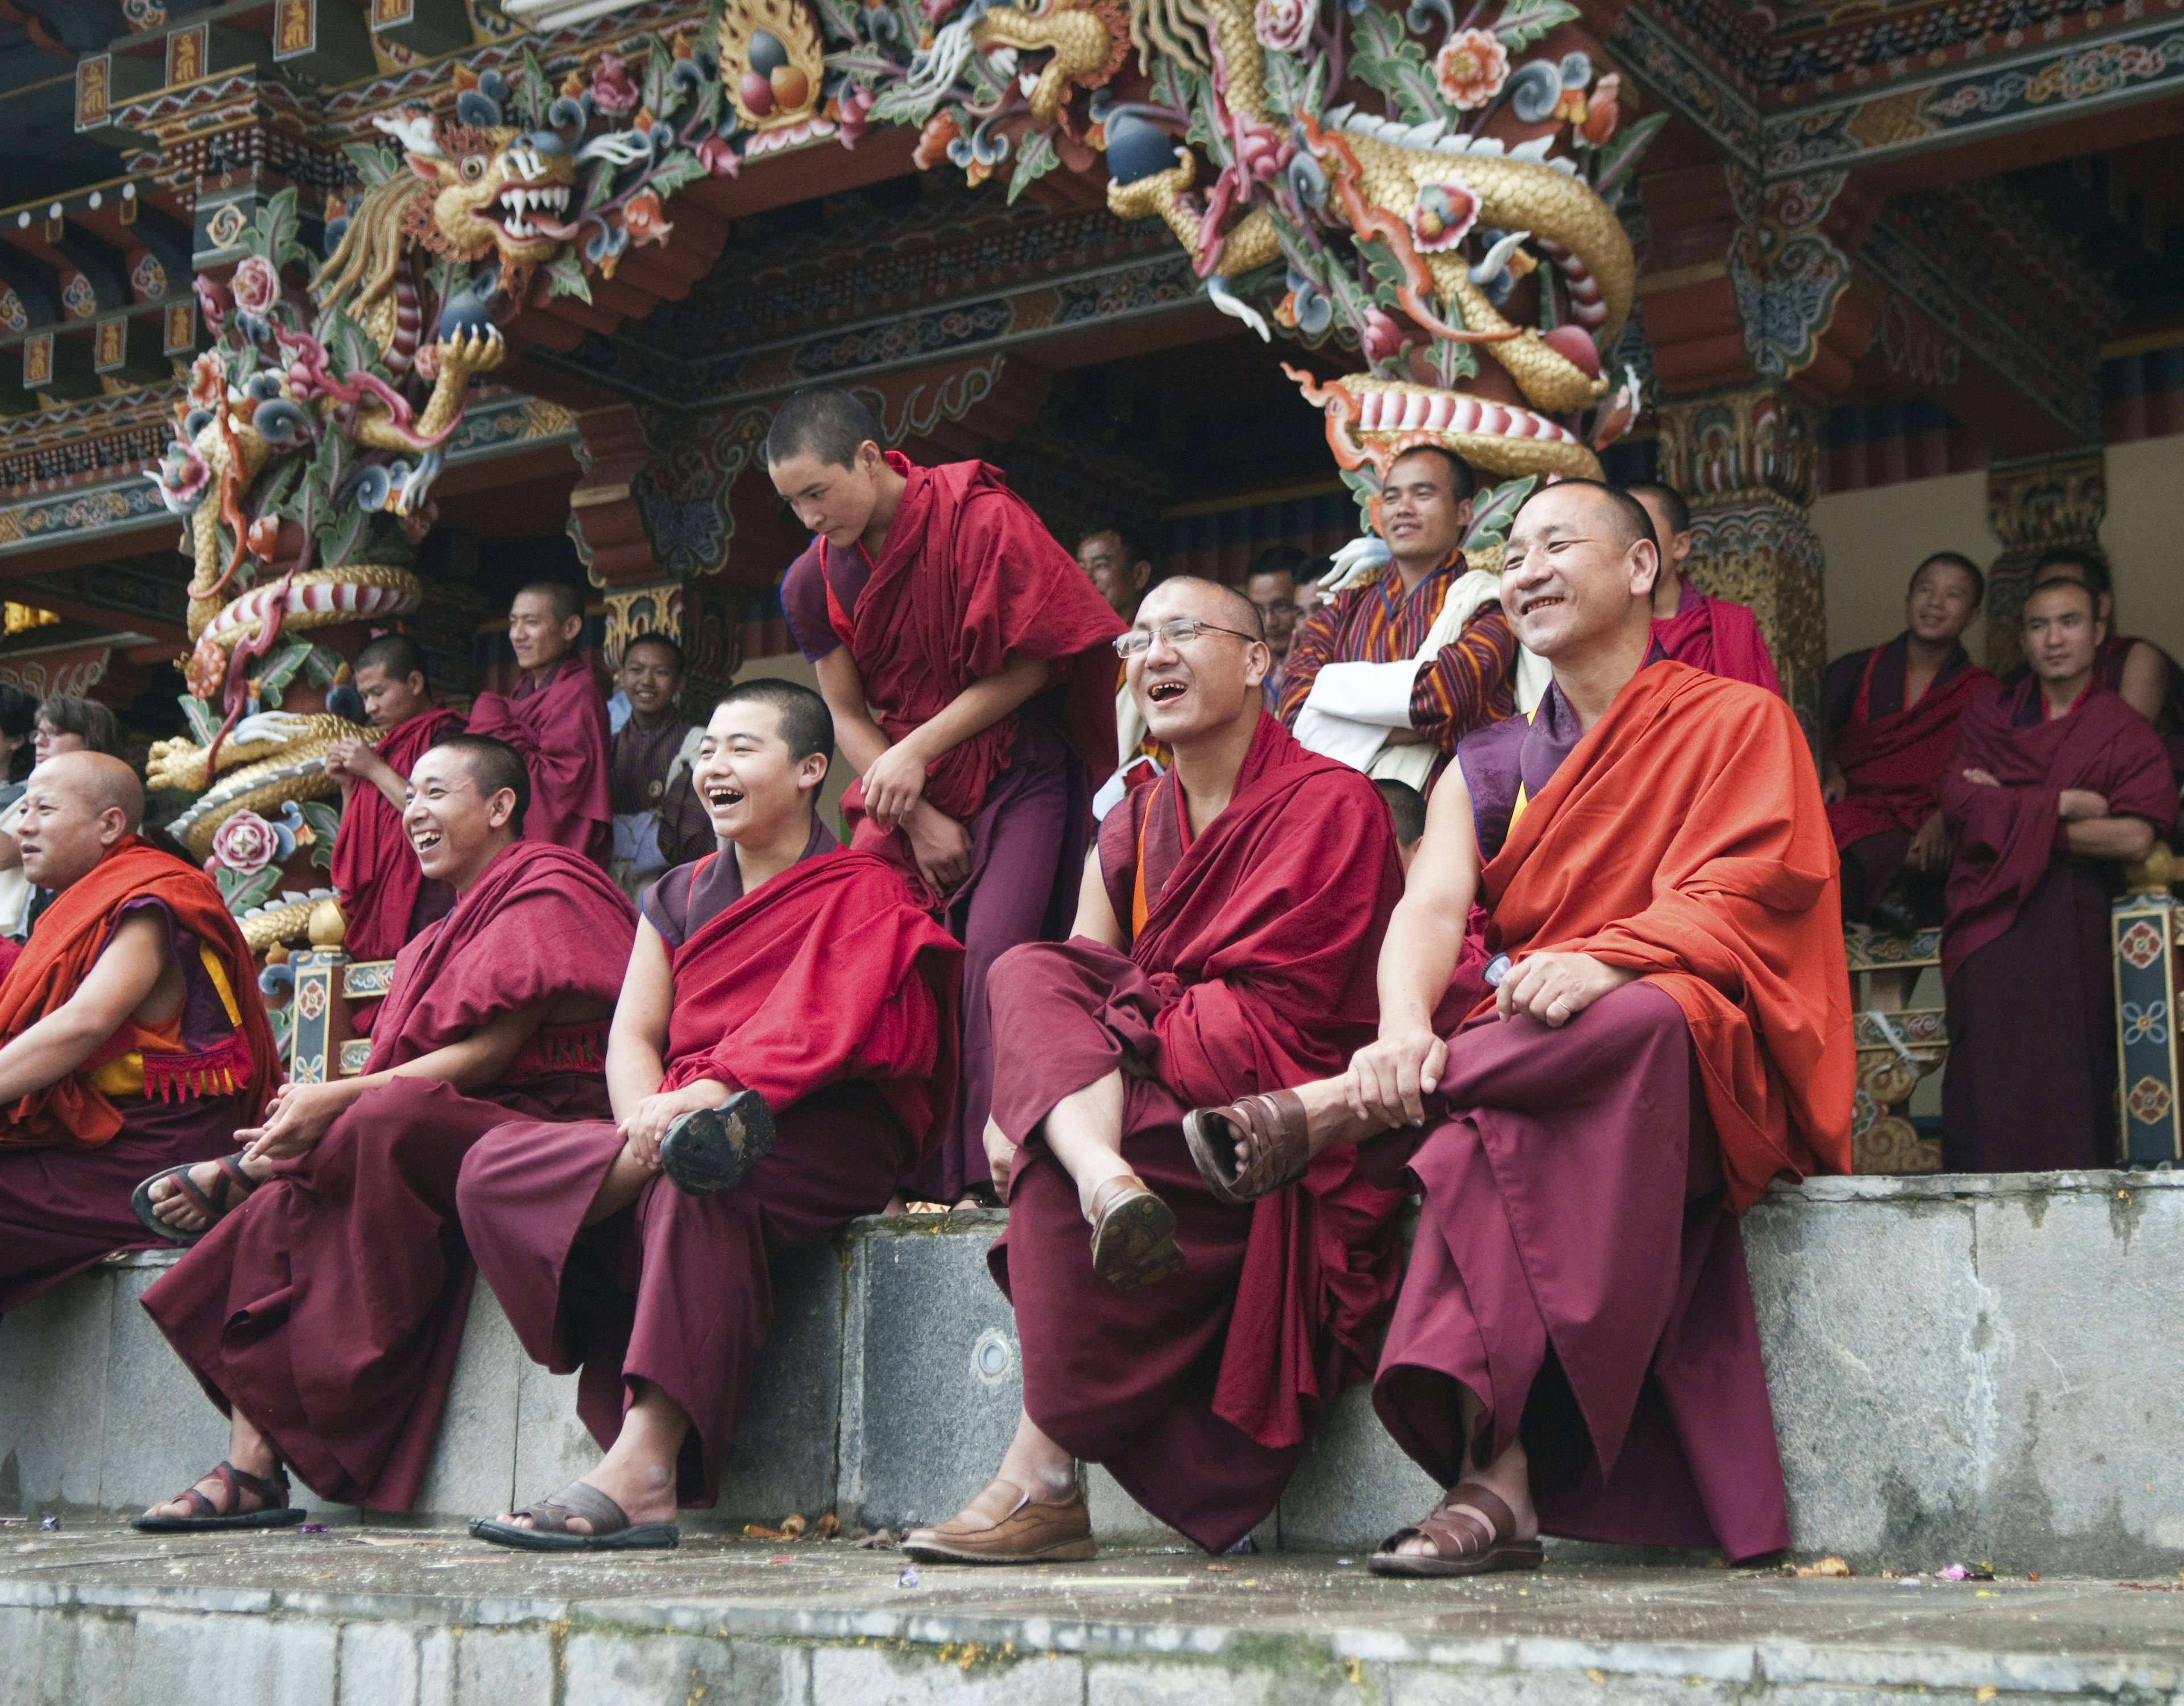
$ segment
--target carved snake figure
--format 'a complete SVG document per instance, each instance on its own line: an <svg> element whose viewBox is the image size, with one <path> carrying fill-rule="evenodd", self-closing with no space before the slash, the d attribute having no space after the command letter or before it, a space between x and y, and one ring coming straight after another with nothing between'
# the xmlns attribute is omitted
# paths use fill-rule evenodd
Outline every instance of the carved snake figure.
<svg viewBox="0 0 2184 1706"><path fill-rule="evenodd" d="M242 810L277 819L286 801L330 797L339 786L324 770L325 754L337 741L359 739L376 743L379 731L329 714L269 712L242 720L210 765L218 780L208 778L208 749L184 737L158 742L149 750L146 778L148 788L198 793L199 796L168 828L200 861L209 856L214 834L228 817Z"/></svg>

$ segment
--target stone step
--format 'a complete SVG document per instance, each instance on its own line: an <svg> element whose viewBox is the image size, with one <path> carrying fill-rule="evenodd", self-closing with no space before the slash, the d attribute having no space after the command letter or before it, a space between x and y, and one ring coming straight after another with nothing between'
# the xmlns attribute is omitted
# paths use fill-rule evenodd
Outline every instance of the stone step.
<svg viewBox="0 0 2184 1706"><path fill-rule="evenodd" d="M2169 1575L2184 1558L2184 1174L1819 1179L1769 1192L1744 1224L1799 1554L1838 1554L1864 1570L1989 1559L1998 1571ZM846 1525L894 1528L945 1517L987 1478L1011 1434L1021 1392L1014 1319L984 1266L998 1213L865 1220L834 1243L794 1253L777 1275L778 1319L716 1512L689 1514L693 1530L833 1508ZM0 1322L0 1510L133 1511L185 1486L223 1453L225 1428L136 1302L171 1253L121 1257ZM421 1509L444 1519L497 1511L557 1489L596 1459L575 1414L573 1385L528 1363L488 1291L479 1292ZM1257 1536L1262 1545L1301 1552L1363 1548L1427 1508L1435 1490L1393 1447L1358 1388L1333 1404L1279 1509ZM1107 1540L1156 1543L1173 1539L1100 1472L1092 1473L1094 1519Z"/></svg>

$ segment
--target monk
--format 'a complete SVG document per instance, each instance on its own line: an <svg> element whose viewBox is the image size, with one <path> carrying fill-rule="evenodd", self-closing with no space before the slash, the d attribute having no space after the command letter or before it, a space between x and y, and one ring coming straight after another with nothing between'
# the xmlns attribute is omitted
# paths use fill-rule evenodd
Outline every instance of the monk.
<svg viewBox="0 0 2184 1706"><path fill-rule="evenodd" d="M1374 1388L1375 1408L1401 1447L1449 1491L1433 1512L1384 1542L1371 1564L1379 1574L1446 1576L1539 1567L1542 1531L1598 1542L1719 1547L1734 1560L1777 1551L1789 1541L1784 1489L1736 1218L1777 1178L1847 1169L1853 1056L1831 839L1798 723L1780 696L1661 657L1652 628L1658 547L1636 501L1602 484L1572 479L1535 493L1514 516L1502 577L1503 605L1523 644L1551 661L1554 683L1535 712L1470 736L1429 802L1426 835L1379 960L1379 1034L1341 1077L1193 1115L1208 1184L1245 1197L1276 1186L1362 1134L1371 1176L1412 1183L1425 1203ZM1474 896L1489 912L1485 965L1461 958Z"/></svg>
<svg viewBox="0 0 2184 1706"><path fill-rule="evenodd" d="M272 1527L298 1522L284 1464L327 1499L384 1510L409 1509L426 1469L454 1372L475 1274L455 1214L455 1179L464 1154L492 1126L510 1118L603 1111L604 1025L633 927L627 902L592 862L550 844L521 840L529 781L521 757L501 742L458 733L431 748L413 764L404 822L422 867L456 892L456 906L401 950L363 1074L325 1084L285 1084L264 1122L237 1133L251 1194L204 1231L205 1216L177 1216L176 1233L196 1247L143 1296L144 1307L231 1424L227 1458L181 1494L145 1512L136 1526L156 1530Z"/></svg>
<svg viewBox="0 0 2184 1706"><path fill-rule="evenodd" d="M465 726L460 714L437 706L428 691L424 656L414 639L391 633L369 642L354 660L354 683L372 726L382 732L376 744L360 739L338 741L327 751L324 767L342 788L343 817L332 853L332 875L347 922L343 950L352 960L388 960L424 926L447 914L455 898L447 884L426 878L402 825L410 766L426 749ZM350 1019L359 1032L367 1033L380 1003L375 1001L353 1007Z"/></svg>
<svg viewBox="0 0 2184 1706"><path fill-rule="evenodd" d="M713 836L691 781L694 727L677 708L684 682L683 655L678 643L666 634L644 633L627 644L616 680L630 711L613 736L609 777L616 846L610 872L632 898L670 867L713 851Z"/></svg>
<svg viewBox="0 0 2184 1706"><path fill-rule="evenodd" d="M1752 610L1745 605L1702 595L1683 571L1693 545L1689 506L1681 493L1660 482L1641 482L1625 488L1646 510L1661 556L1661 570L1652 603L1658 637L1667 656L1730 678L1747 682L1780 694L1780 683Z"/></svg>
<svg viewBox="0 0 2184 1706"><path fill-rule="evenodd" d="M1296 599L1300 573L1312 562L1309 554L1293 545L1273 545L1257 554L1248 565L1244 581L1244 593L1260 610L1273 663L1264 689L1270 709L1277 708L1301 616Z"/></svg>
<svg viewBox="0 0 2184 1706"><path fill-rule="evenodd" d="M259 995L253 956L210 878L139 839L146 800L136 774L118 757L84 750L49 757L31 773L16 835L27 880L56 895L0 984L0 1314L16 1308L114 1251L157 1243L132 1207L132 1190L152 1168L180 1168L227 1153L237 1126L254 1119L273 1091L280 1065Z"/></svg>
<svg viewBox="0 0 2184 1706"><path fill-rule="evenodd" d="M1396 1193L1362 1184L1346 1151L1255 1205L1216 1197L1198 1180L1182 1127L1188 1107L1324 1075L1372 1032L1372 960L1401 884L1390 817L1366 777L1303 750L1263 708L1260 688L1271 660L1251 603L1217 583L1178 577L1148 594L1121 645L1151 730L1173 748L1174 768L1108 817L1085 873L1072 939L1017 949L995 968L991 1000L1011 1023L988 1140L1011 1216L989 1261L1015 1308L1024 1364L1023 1413L994 1479L949 1521L905 1535L904 1550L920 1559L999 1564L1089 1558L1095 1546L1072 1460L1103 1463L1140 1504L1212 1552L1228 1549L1270 1513L1303 1451L1317 1408L1366 1370L1394 1288Z"/></svg>
<svg viewBox="0 0 2184 1706"><path fill-rule="evenodd" d="M2151 640L2118 634L2114 630L2113 583L2105 560L2096 549L2057 548L2046 552L2034 563L2031 584L2036 588L2058 579L2072 580L2088 587L2097 595L2100 620L2106 633L2097 654L2094 675L2102 685L2120 695L2155 729L2170 754L2172 770L2184 786L2184 667ZM2009 676L2013 684L2028 672L2020 670Z"/></svg>
<svg viewBox="0 0 2184 1706"><path fill-rule="evenodd" d="M1123 623L1132 621L1154 570L1150 554L1128 529L1108 524L1085 534L1078 549L1078 560L1095 588ZM1094 817L1102 819L1131 787L1147 785L1167 768L1170 755L1150 734L1128 689L1126 667L1117 666L1115 709L1117 738L1117 769L1093 798Z"/></svg>
<svg viewBox="0 0 2184 1706"><path fill-rule="evenodd" d="M1519 660L1517 644L1496 601L1493 576L1468 570L1461 545L1472 518L1474 477L1462 459L1435 446L1420 446L1394 460L1384 479L1375 513L1390 558L1377 578L1322 603L1299 627L1286 664L1277 712L1306 748L1424 790L1463 734L1510 714Z"/></svg>
<svg viewBox="0 0 2184 1706"><path fill-rule="evenodd" d="M1993 676L1972 663L1960 639L1984 599L1984 577L1960 554L1943 551L1928 557L1914 572L1906 600L1906 628L1893 642L1836 659L1823 678L1820 711L1830 742L1822 787L1830 822L1841 859L1841 894L1846 923L1869 922L1903 937L1937 924L1951 852L1937 792L1965 707L1995 684Z"/></svg>
<svg viewBox="0 0 2184 1706"><path fill-rule="evenodd" d="M961 1023L962 1073L956 1133L930 1157L912 1194L967 1205L992 1195L982 1136L990 1099L994 1053L985 986L993 962L1013 945L1059 935L1065 925L1093 794L1116 767L1112 660L1105 645L1123 627L1113 610L994 468L977 461L923 469L878 446L878 427L861 403L839 390L796 393L777 412L766 443L772 482L816 537L784 575L782 603L803 655L814 664L844 755L859 773L842 800L854 845L894 862L965 947Z"/></svg>
<svg viewBox="0 0 2184 1706"><path fill-rule="evenodd" d="M530 839L563 846L605 867L613 849L613 815L608 779L610 732L605 702L578 645L585 628L581 599L576 589L559 582L528 585L515 595L509 620L509 640L523 675L513 694L481 693L471 710L470 731L503 740L522 755L530 772L531 795L526 832Z"/></svg>
<svg viewBox="0 0 2184 1706"><path fill-rule="evenodd" d="M2143 859L2177 814L2177 789L2161 739L2129 703L2095 678L2104 630L2093 590L2072 578L2036 588L2023 608L2026 679L1989 691L1964 713L1958 746L1941 783L1941 803L1958 850L1948 879L1942 957L1950 1043L1943 1084L1943 1161L1947 1171L1975 1172L2092 1168L2113 1164L2120 1134L2115 1101L2118 1056L2109 906L2118 867Z"/></svg>
<svg viewBox="0 0 2184 1706"><path fill-rule="evenodd" d="M463 1216L484 1269L530 1355L560 1373L579 1369L578 1412L606 1455L585 1477L521 1512L471 1524L478 1538L531 1550L593 1550L674 1546L678 1505L711 1505L772 1319L770 1258L886 1205L898 1178L950 1128L961 946L913 904L886 861L840 847L815 813L836 736L822 699L793 682L760 679L733 689L711 715L695 769L722 850L674 869L647 891L609 1047L613 1117L504 1126L472 1151L459 1187Z"/></svg>

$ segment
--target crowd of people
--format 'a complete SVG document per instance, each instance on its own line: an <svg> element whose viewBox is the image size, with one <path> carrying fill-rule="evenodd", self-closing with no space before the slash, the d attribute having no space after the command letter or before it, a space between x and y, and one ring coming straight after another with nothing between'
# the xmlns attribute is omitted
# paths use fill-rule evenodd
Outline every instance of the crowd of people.
<svg viewBox="0 0 2184 1706"><path fill-rule="evenodd" d="M1008 1207L989 1265L1016 1311L1024 1378L1018 1430L989 1484L902 1545L931 1560L1027 1564L1091 1555L1078 1463L1104 1463L1144 1507L1213 1552L1237 1547L1274 1506L1324 1402L1353 1380L1446 1495L1371 1559L1383 1575L1458 1575L1538 1566L1540 1533L1762 1555L1788 1543L1783 1485L1736 1218L1774 1179L1847 1170L1853 1068L1844 919L1908 933L1945 917L1953 1162L2036 1167L2065 1140L2099 1159L2105 970L2027 1036L2017 985L2105 953L2106 869L2144 856L2176 813L2165 659L2109 633L2106 577L2083 555L2045 563L2025 606L2023 679L1996 684L1958 644L1984 589L1968 560L1937 556L1914 576L1904 634L1829 672L1825 783L1749 611L1691 585L1690 517L1672 490L1562 481L1517 510L1497 573L1468 565L1472 471L1429 443L1387 469L1373 551L1262 556L1239 587L1154 569L1126 527L1095 527L1072 558L984 464L912 465L849 395L818 389L782 405L764 447L772 482L814 538L783 579L783 609L819 686L746 679L696 728L681 720L682 655L664 635L628 644L610 706L585 661L576 594L543 583L515 595L508 627L521 679L459 714L435 703L415 643L389 633L358 652L349 687L376 733L326 755L346 803L332 859L353 956L394 960L358 1076L283 1083L248 948L211 879L144 830L144 790L89 706L0 705L19 778L0 840L36 926L0 952L0 1311L147 1237L189 1246L142 1302L231 1427L226 1458L138 1524L183 1531L297 1523L291 1469L322 1497L381 1511L410 1508L443 1419L467 1304L482 1274L537 1362L571 1373L600 1460L573 1485L471 1525L480 1540L542 1551L671 1547L678 1509L712 1503L772 1317L771 1258L905 1200ZM837 752L853 771L838 839L818 808Z"/></svg>

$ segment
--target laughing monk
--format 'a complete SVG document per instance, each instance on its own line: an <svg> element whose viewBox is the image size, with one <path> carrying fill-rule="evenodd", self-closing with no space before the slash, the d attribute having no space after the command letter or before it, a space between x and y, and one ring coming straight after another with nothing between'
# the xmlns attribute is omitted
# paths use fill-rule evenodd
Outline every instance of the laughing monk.
<svg viewBox="0 0 2184 1706"><path fill-rule="evenodd" d="M1017 949L994 969L992 1002L1009 1015L1015 1046L998 1073L989 1145L1010 1196L1011 1224L989 1259L1016 1310L1024 1365L1023 1414L994 1479L950 1520L905 1536L904 1550L927 1560L1004 1564L1090 1557L1095 1546L1072 1458L1103 1463L1140 1504L1212 1552L1228 1548L1270 1512L1301 1454L1316 1408L1367 1370L1395 1284L1394 1193L1360 1181L1352 1149L1330 1153L1290 1188L1253 1205L1208 1195L1187 1151L1182 1121L1191 1105L1300 1083L1332 1070L1372 1033L1373 956L1402 884L1389 812L1361 772L1305 750L1262 705L1269 655L1253 604L1229 588L1179 577L1148 594L1121 646L1151 732L1173 747L1173 768L1109 813L1084 878L1072 939Z"/></svg>
<svg viewBox="0 0 2184 1706"><path fill-rule="evenodd" d="M1106 644L1124 624L998 471L978 460L923 468L878 447L879 429L862 404L839 390L808 390L794 394L777 411L766 443L770 479L816 538L784 574L782 603L803 655L814 665L845 757L861 772L842 800L855 846L893 861L965 945L961 1015L962 1079L956 1130L919 1179L916 1194L956 1202L989 1188L983 1139L994 1062L985 988L989 966L1010 946L1060 935L1083 856L1089 802L1117 764L1114 685Z"/></svg>
<svg viewBox="0 0 2184 1706"><path fill-rule="evenodd" d="M48 759L31 775L17 836L28 881L58 894L0 985L0 1313L12 1310L114 1251L153 1243L131 1207L131 1190L154 1168L185 1167L230 1151L236 1127L257 1117L279 1076L279 1062L258 993L253 958L215 886L203 873L138 839L145 799L136 773L117 757L78 751Z"/></svg>
<svg viewBox="0 0 2184 1706"><path fill-rule="evenodd" d="M426 751L412 766L404 822L426 875L451 884L457 905L400 951L362 1076L330 1083L285 1084L263 1124L236 1134L247 1146L240 1167L257 1187L143 1296L142 1303L232 1426L227 1458L189 1489L136 1519L141 1529L270 1527L295 1522L284 1462L326 1499L392 1511L410 1508L427 1467L453 1374L475 1275L454 1213L456 1176L465 1153L489 1128L510 1118L571 1117L604 1110L604 1026L634 927L627 901L594 864L560 847L521 839L527 779L521 756L500 742L456 734Z"/></svg>
<svg viewBox="0 0 2184 1706"><path fill-rule="evenodd" d="M1538 1566L1542 1530L1598 1542L1719 1547L1741 1559L1788 1543L1784 1489L1736 1218L1777 1177L1847 1169L1853 1058L1832 841L1798 723L1780 697L1658 656L1649 630L1657 548L1635 502L1599 484L1570 480L1535 493L1513 520L1502 597L1523 644L1551 661L1555 684L1535 713L1472 736L1431 800L1426 834L1379 960L1379 1037L1341 1079L1194 1116L1209 1179L1245 1195L1293 1178L1323 1145L1396 1127L1362 1151L1376 1176L1412 1181L1425 1205L1375 1385L1375 1407L1399 1444L1449 1491L1434 1512L1386 1542L1372 1563L1381 1574L1449 1575ZM1487 965L1460 970L1466 915L1476 895L1490 913Z"/></svg>
<svg viewBox="0 0 2184 1706"><path fill-rule="evenodd" d="M504 741L521 753L530 773L530 800L525 833L527 839L559 845L606 867L613 850L613 815L610 787L610 721L605 704L588 663L577 649L585 627L581 599L576 589L562 583L538 583L521 589L513 599L508 625L510 642L523 675L512 694L479 694L470 713L470 731Z"/></svg>
<svg viewBox="0 0 2184 1706"><path fill-rule="evenodd" d="M710 719L694 777L725 850L673 869L648 890L611 1034L607 1069L615 1118L505 1126L473 1151L459 1186L463 1218L480 1262L528 1353L559 1373L580 1369L577 1412L606 1454L587 1476L519 1513L471 1525L477 1538L529 1550L625 1549L675 1546L677 1506L711 1505L772 1319L771 1257L885 1206L899 1178L947 1129L956 1074L955 1029L961 948L908 898L898 872L875 856L841 848L815 814L835 736L824 700L800 684L762 679L733 688Z"/></svg>

